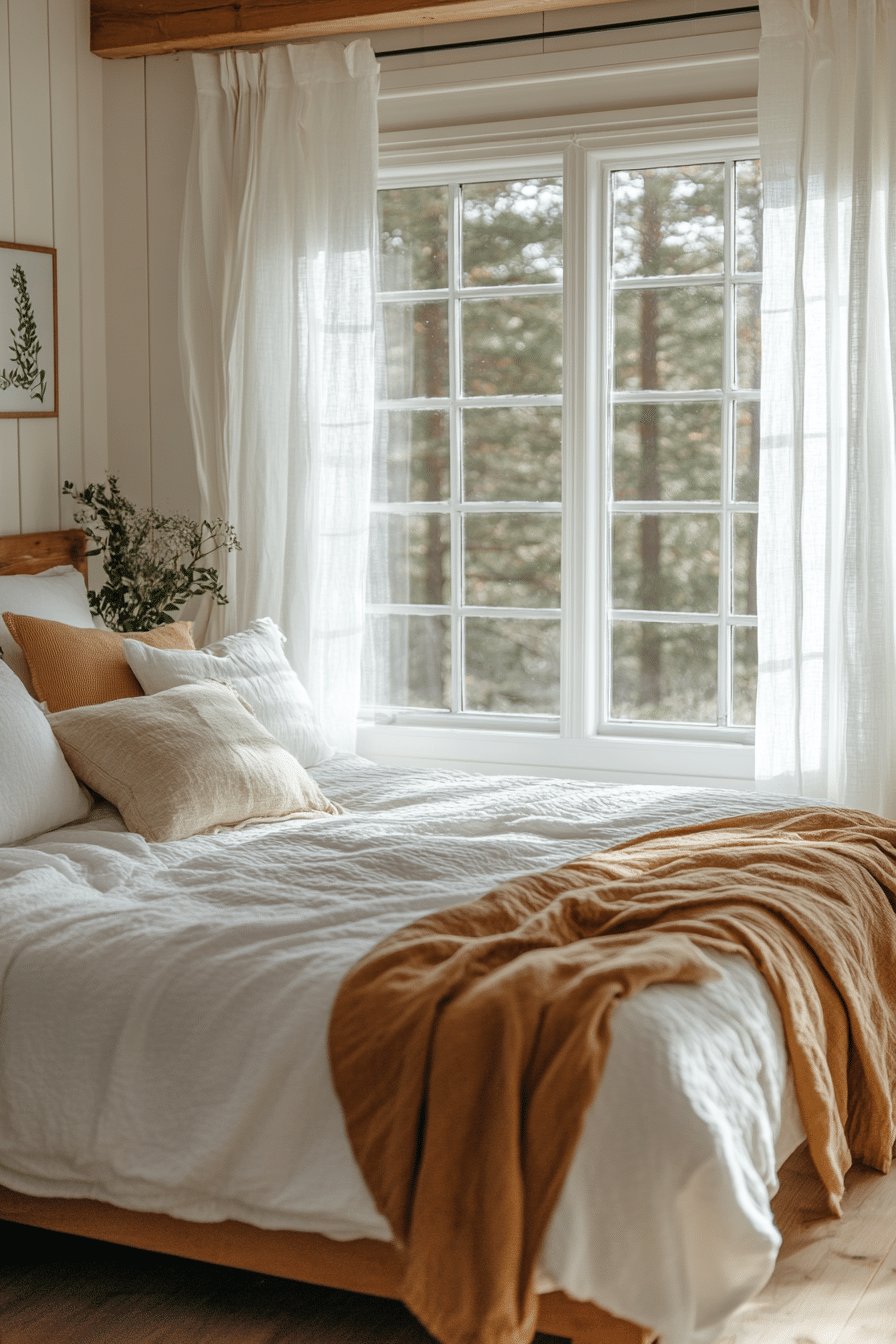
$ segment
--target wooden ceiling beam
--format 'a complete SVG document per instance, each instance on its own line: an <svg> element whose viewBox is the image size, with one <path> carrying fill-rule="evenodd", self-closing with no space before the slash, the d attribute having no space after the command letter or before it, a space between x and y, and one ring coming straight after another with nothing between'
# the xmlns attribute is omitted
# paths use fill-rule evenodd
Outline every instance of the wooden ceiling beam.
<svg viewBox="0 0 896 1344"><path fill-rule="evenodd" d="M207 50L439 23L464 21L575 7L582 0L436 0L431 4L418 0L206 0L91 0L91 51L105 58L133 57L187 50Z"/></svg>

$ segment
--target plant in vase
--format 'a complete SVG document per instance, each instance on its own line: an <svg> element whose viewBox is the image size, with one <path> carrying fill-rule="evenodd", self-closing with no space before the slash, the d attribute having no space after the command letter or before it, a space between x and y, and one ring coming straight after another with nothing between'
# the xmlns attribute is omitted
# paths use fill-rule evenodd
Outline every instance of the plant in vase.
<svg viewBox="0 0 896 1344"><path fill-rule="evenodd" d="M181 514L164 515L154 508L139 509L120 493L116 476L108 475L105 484L89 484L79 491L67 480L62 491L82 507L73 517L96 547L86 554L102 557L106 581L97 591L87 590L91 610L112 630L123 634L173 622L189 598L208 593L218 606L228 603L217 570L206 563L218 551L230 552L242 549L232 526L221 519L198 522Z"/></svg>

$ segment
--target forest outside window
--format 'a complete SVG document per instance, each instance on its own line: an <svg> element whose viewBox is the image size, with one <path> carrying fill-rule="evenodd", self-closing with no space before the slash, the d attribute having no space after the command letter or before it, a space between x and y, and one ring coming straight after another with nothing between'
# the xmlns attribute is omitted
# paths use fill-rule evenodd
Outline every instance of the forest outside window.
<svg viewBox="0 0 896 1344"><path fill-rule="evenodd" d="M753 724L756 681L756 550L758 507L761 182L757 160L614 171L610 176L612 261L611 297L612 339L607 520L610 537L610 678L607 719L732 726Z"/></svg>
<svg viewBox="0 0 896 1344"><path fill-rule="evenodd" d="M589 513L599 534L588 590L601 617L561 633L561 534L564 510L582 507L582 500L561 498L562 302L581 302L586 278L564 265L562 174L437 181L430 185L390 186L380 192L381 263L377 435L373 480L364 697L379 721L503 724L560 729L561 659L590 638L595 731L694 731L741 735L752 725L756 667L756 562L761 184L755 158L715 156L690 164L653 164L649 157L606 170L598 203L601 256L589 258L590 303L604 316L587 398L592 411L582 452L593 455L603 499Z"/></svg>
<svg viewBox="0 0 896 1344"><path fill-rule="evenodd" d="M375 705L433 711L554 715L559 713L560 643L562 289L562 184L558 177L387 189L380 193L382 264L378 420L371 527L368 645L368 696Z"/></svg>

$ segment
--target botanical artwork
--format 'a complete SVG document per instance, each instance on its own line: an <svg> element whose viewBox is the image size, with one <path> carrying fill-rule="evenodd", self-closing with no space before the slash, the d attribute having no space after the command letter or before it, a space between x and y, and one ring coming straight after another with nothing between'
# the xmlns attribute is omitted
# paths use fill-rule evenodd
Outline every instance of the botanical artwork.
<svg viewBox="0 0 896 1344"><path fill-rule="evenodd" d="M56 351L55 250L10 244L0 244L0 415L8 417L44 416L56 414Z"/></svg>

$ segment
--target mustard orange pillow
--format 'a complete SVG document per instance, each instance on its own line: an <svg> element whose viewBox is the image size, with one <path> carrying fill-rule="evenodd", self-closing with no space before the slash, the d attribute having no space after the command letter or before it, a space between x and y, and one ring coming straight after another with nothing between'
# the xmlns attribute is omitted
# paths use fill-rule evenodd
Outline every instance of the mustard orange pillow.
<svg viewBox="0 0 896 1344"><path fill-rule="evenodd" d="M122 635L106 630L79 628L54 621L5 612L2 617L26 659L37 699L46 703L51 713L126 698L141 696L143 692L124 655ZM195 647L191 636L192 622L175 622L141 633L128 633L128 638L169 649L191 649Z"/></svg>

